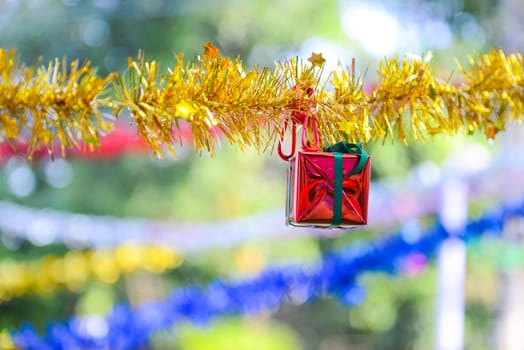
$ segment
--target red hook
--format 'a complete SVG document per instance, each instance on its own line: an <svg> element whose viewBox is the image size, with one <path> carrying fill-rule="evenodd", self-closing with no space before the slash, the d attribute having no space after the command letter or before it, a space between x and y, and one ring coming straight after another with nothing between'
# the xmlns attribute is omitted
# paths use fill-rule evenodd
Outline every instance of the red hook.
<svg viewBox="0 0 524 350"><path fill-rule="evenodd" d="M286 119L285 118L283 126L281 130L281 136L279 140L278 147L278 153L281 158L286 161L287 161L293 157L295 153L296 149L296 124L294 120L291 120L291 132L292 136L291 143L291 150L289 154L285 155L282 149L283 147L283 142L288 125L289 121L290 120Z"/></svg>

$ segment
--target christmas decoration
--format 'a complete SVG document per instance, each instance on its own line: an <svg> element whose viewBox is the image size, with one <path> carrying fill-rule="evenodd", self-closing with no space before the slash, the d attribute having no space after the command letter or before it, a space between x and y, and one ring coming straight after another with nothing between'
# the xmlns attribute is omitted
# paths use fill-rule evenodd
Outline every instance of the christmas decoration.
<svg viewBox="0 0 524 350"><path fill-rule="evenodd" d="M100 108L112 106L112 102L107 98L108 91L106 87L113 79L113 74L103 77L97 77L96 70L89 62L81 65L78 61L73 61L69 64L64 60L55 59L46 66L28 67L19 63L15 50L0 49L0 140L24 141L25 135L29 134L28 151L29 158L35 149L45 145L51 152L57 139L60 144L62 152L69 148L77 145L79 141L84 141L92 147L98 145L100 135L104 134L112 129L112 123L103 116Z"/></svg>
<svg viewBox="0 0 524 350"><path fill-rule="evenodd" d="M337 227L344 228L367 223L368 198L370 175L370 160L364 150L358 145L342 142L327 148L327 152L298 152L296 156L289 161L288 177L287 224L294 226Z"/></svg>
<svg viewBox="0 0 524 350"><path fill-rule="evenodd" d="M297 59L289 59L271 68L246 70L241 60L222 57L213 44L206 44L204 53L194 62L186 62L181 53L169 71L161 73L157 61L147 61L142 53L137 60L130 59L127 73L98 77L89 62L81 65L76 60L69 64L58 59L45 66L28 67L19 63L15 51L0 50L0 140L21 141L28 137L28 156L39 146L45 146L52 152L56 139L60 143L62 152L82 141L93 147L97 146L102 135L110 131L114 122L105 114L112 111L117 117L122 110L129 111L140 136L160 156L164 146L173 153L173 145L183 141L172 132L185 123L191 126L195 149L213 152L218 133L222 133L232 144L266 150L275 143L287 116L300 111L297 107L304 106L310 101L306 89L314 89L314 107L318 121L319 141L322 148L348 137L349 143L394 139L406 144L423 140L428 136L440 134L455 134L461 130L471 133L478 130L491 139L504 128L508 120L521 120L524 109L524 59L520 53L505 55L503 51L496 50L470 58L467 66L459 64L459 73L455 83L435 77L426 59L387 59L380 64L378 85L369 93L364 92L363 77L352 70L340 68L330 73L329 84L323 83L322 77L324 58L315 52L307 64ZM113 99L109 97L111 81L114 87Z"/></svg>
<svg viewBox="0 0 524 350"><path fill-rule="evenodd" d="M362 149L361 144L352 144L341 142L326 148L325 152L319 152L319 141L316 118L308 110L304 115L295 113L291 118L292 139L291 152L288 156L282 151L283 139L281 138L278 147L278 152L282 159L289 161L287 186L286 213L287 224L293 226L305 226L331 228L345 228L357 225L365 225L367 221L368 198L370 178L370 160L366 152ZM296 120L304 117L301 142L303 149L295 154L296 144ZM307 137L307 132L310 128L313 132L313 142L308 142ZM287 123L281 132L283 137ZM314 99L311 93L310 100Z"/></svg>

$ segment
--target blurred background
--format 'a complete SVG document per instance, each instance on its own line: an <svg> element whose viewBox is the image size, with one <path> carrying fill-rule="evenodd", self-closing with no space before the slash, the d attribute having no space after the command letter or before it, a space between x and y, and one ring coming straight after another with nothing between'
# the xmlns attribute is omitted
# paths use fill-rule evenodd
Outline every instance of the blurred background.
<svg viewBox="0 0 524 350"><path fill-rule="evenodd" d="M169 246L184 258L159 275L142 268L123 273L104 263L103 255L93 255L93 274L55 288L45 277L27 293L19 295L0 294L0 329L13 330L27 319L42 330L49 321L65 319L72 315L106 315L117 301L128 300L134 305L163 298L175 287L205 283L216 278L232 280L253 276L272 264L298 263L308 267L325 252L356 242L365 242L400 229L408 230L430 220L439 208L418 206L418 198L436 196L448 178L459 178L467 185L472 181L489 183L494 175L514 174L524 163L519 151L524 136L519 126L511 125L491 143L482 135L436 137L428 143L407 147L393 142L367 145L373 164L369 227L335 234L303 233L283 227L286 164L274 154L239 150L224 142L215 158L193 152L190 142L180 148L177 159L157 159L148 152L127 152L113 159L77 157L50 159L43 156L30 162L21 156L0 159L0 278L6 287L17 275L16 264L49 259L90 245L103 246L114 237L142 234L144 220L188 224L174 228ZM136 57L138 50L144 50L148 58L157 60L165 70L173 63L174 54L182 52L192 60L207 42L213 42L225 56L240 56L247 65L269 66L286 57L309 57L312 51L324 54L327 69L349 64L354 56L359 70L367 71L365 85L372 87L380 60L394 56L419 55L432 51L434 72L445 80L456 72L455 58L465 61L468 56L500 46L508 53L524 51L524 7L521 0L401 0L390 1L310 0L61 0L0 0L0 48L15 48L27 64L63 57L91 60L101 73L126 70L128 56ZM283 304L277 311L253 317L220 318L204 329L188 324L154 335L150 349L333 349L429 349L436 344L437 264L423 260L419 268L397 276L375 273L365 274L358 282L366 289L366 296L350 307L331 297L302 305ZM504 233L505 240L484 238L468 244L465 289L465 349L524 349L515 327L524 321L523 303L517 296L524 291L524 258L521 223ZM470 217L519 194L519 185L508 182L497 188L479 187L471 191ZM128 225L111 226L110 216L129 220ZM225 223L229 225L223 233L214 229Z"/></svg>

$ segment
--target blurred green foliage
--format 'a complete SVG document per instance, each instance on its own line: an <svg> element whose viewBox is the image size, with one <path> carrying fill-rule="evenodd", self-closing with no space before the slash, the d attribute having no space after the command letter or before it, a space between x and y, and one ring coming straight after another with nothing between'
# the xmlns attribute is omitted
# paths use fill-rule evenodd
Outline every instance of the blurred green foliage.
<svg viewBox="0 0 524 350"><path fill-rule="evenodd" d="M102 73L125 68L127 56L135 56L139 50L143 50L150 56L162 62L172 62L173 53L184 52L190 59L202 51L202 45L208 41L216 43L226 54L246 57L255 46L261 54L252 58L259 63L270 64L283 50L298 45L307 38L314 35L324 35L335 39L341 37L340 27L332 19L337 16L338 2L333 0L319 2L298 0L260 1L225 0L221 1L203 0L196 1L180 0L131 0L127 1L111 0L65 0L61 1L11 1L0 5L4 7L3 24L0 28L0 47L16 47L27 61L31 62L42 55L46 59L65 56L91 60L98 64ZM31 23L27 27L22 23Z"/></svg>
<svg viewBox="0 0 524 350"><path fill-rule="evenodd" d="M296 350L301 349L300 342L295 333L285 324L278 322L274 322L269 323L262 317L259 321L258 319L248 320L226 319L214 323L208 328L196 328L190 325L182 325L175 330L178 340L178 349L183 350L205 350L209 349L224 350L232 349L243 350ZM165 349L165 347L159 347L158 349Z"/></svg>

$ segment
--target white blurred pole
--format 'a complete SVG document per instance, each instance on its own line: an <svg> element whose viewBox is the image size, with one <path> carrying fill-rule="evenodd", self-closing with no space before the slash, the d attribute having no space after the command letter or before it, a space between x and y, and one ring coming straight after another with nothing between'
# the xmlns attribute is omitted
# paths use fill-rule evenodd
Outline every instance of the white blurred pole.
<svg viewBox="0 0 524 350"><path fill-rule="evenodd" d="M464 346L464 290L466 271L466 248L464 242L458 238L450 237L443 243L439 249L437 258L438 280L436 335L436 350L462 350ZM468 204L467 199L467 185L459 180L449 180L444 183L440 211L442 224L452 236L463 231L467 221Z"/></svg>
<svg viewBox="0 0 524 350"><path fill-rule="evenodd" d="M496 349L503 350L520 350L524 349L524 333L522 329L524 322L524 270L519 267L507 270L503 269L499 272L500 283L498 285L498 295L496 337ZM500 166L504 169L524 168L524 155L522 152L524 145L524 127L513 125L506 130L506 131L501 139L499 152ZM503 238L506 242L510 242L516 246L522 246L524 242L524 225L512 220L505 225L503 233ZM517 1L504 1L509 4L513 2L513 7L514 13L518 13ZM520 199L514 190L512 199ZM524 13L524 9L520 8L521 13ZM507 6L508 10L512 7Z"/></svg>

